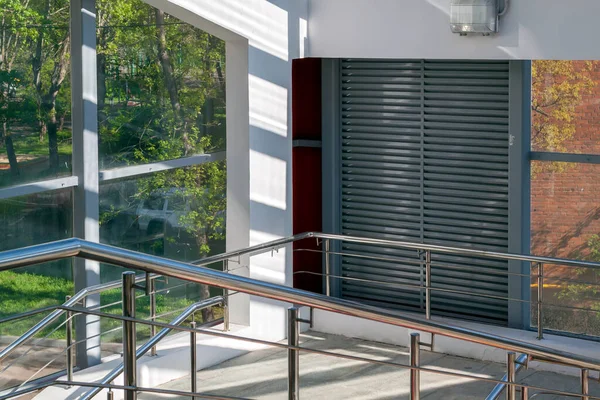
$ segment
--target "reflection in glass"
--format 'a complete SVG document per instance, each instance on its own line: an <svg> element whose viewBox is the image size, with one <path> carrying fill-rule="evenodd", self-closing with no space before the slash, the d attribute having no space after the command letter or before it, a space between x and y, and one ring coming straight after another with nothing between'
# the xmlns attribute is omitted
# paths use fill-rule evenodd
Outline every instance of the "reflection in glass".
<svg viewBox="0 0 600 400"><path fill-rule="evenodd" d="M600 165L567 163L554 163L553 168L549 168L542 162L533 162L531 182L531 252L536 255L595 261L600 261L600 182L596 177L600 176ZM544 265L544 324L545 328L600 336L600 271L584 268ZM533 286L531 299L537 301L537 286ZM534 322L538 319L534 311L533 316ZM537 270L533 269L532 274L537 274ZM583 310L573 309L572 307L582 308Z"/></svg>
<svg viewBox="0 0 600 400"><path fill-rule="evenodd" d="M151 175L102 184L100 192L100 238L103 243L186 262L196 261L210 255L225 252L226 176L225 162L214 162L197 166L155 173ZM168 322L189 305L202 299L223 294L220 290L175 279L157 280L157 290L161 291L157 298L159 313L164 315L162 320ZM105 282L119 279L124 269L108 265L101 265L101 280ZM222 309L203 310L197 321L208 321L222 316ZM140 315L148 316L147 298L140 299ZM116 335L103 337L104 342L121 340ZM148 330L141 330L139 340L148 335ZM220 270L223 264L209 266ZM107 297L106 304L111 304ZM118 306L114 311L119 312Z"/></svg>
<svg viewBox="0 0 600 400"><path fill-rule="evenodd" d="M224 162L215 162L196 166L161 172L146 176L102 184L100 194L100 206L101 242L183 261L195 261L208 255L222 252L224 248L226 193L225 195L226 173Z"/></svg>
<svg viewBox="0 0 600 400"><path fill-rule="evenodd" d="M71 109L70 76L69 0L64 0L50 1L7 2L0 10L0 98L0 187L71 174Z"/></svg>
<svg viewBox="0 0 600 400"><path fill-rule="evenodd" d="M72 237L72 205L71 190L67 189L4 200L0 200L0 251L8 250ZM63 303L66 295L72 295L74 291L70 259L24 267L14 270L0 272L0 319L17 314ZM57 342L53 339L65 340L66 331L61 325L64 321L63 317L37 335L39 346L35 348L23 347L3 365L3 368L14 362L13 366L2 373L0 385L10 385L21 383L54 357L64 350L63 342ZM5 343L24 333L48 313L0 324L0 338ZM62 369L65 364L64 357L60 357L41 373L38 378ZM29 349L30 353L21 360L17 357Z"/></svg>
<svg viewBox="0 0 600 400"><path fill-rule="evenodd" d="M223 41L170 16L138 0L127 0L116 3L109 0L99 0L98 5L97 56L100 141L100 164L103 169L179 158L224 149L225 135L225 45Z"/></svg>

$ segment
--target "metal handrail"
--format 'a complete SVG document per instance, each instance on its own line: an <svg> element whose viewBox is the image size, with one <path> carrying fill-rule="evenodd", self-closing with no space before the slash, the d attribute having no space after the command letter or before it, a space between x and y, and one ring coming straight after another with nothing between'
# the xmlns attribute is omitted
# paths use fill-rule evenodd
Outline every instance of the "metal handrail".
<svg viewBox="0 0 600 400"><path fill-rule="evenodd" d="M7 357L17 348L25 343L65 313L65 311L60 309L54 309L57 307L51 307L55 310L40 321L1 351L0 352L0 363ZM96 294L106 291L118 288L121 286L121 281L118 280L96 285L82 289L64 303L61 305L68 307L74 306L75 305L87 297ZM136 282L140 282L146 279L146 275L140 275L136 277ZM159 277L156 275L150 275L149 279L155 279Z"/></svg>
<svg viewBox="0 0 600 400"><path fill-rule="evenodd" d="M217 331L144 320L96 311L90 311L83 308L67 307L63 309L78 313L86 313L92 315L120 320L124 322L131 322L192 333L200 333L210 336L232 339L231 338L257 344L284 349L301 351L319 355L335 357L354 361L370 363L385 366L404 368L423 372L467 379L473 379L485 382L505 385L516 389L520 387L535 390L546 390L550 394L580 398L581 394L560 390L550 390L537 386L520 383L513 380L505 381L479 375L434 368L405 364L394 361L367 358L354 355L333 352L314 348L310 348L252 338L244 336L238 336ZM214 395L135 386L102 384L98 382L83 382L64 380L58 380L53 382L49 382L17 391L6 395L0 395L0 400L21 396L30 392L51 386L60 385L90 387L97 387L109 389L114 389L185 396L196 396L203 398L231 399L232 397ZM421 342L414 341L411 351L418 349ZM589 400L600 400L600 397L589 396ZM303 321L295 320L299 323Z"/></svg>
<svg viewBox="0 0 600 400"><path fill-rule="evenodd" d="M430 321L430 307L426 312L427 320L370 306L311 293L199 267L221 261L225 264L232 258L261 253L270 250L275 250L296 241L311 238L324 239L326 287L329 295L330 259L330 240L377 245L381 246L414 249L425 255L425 259L420 263L427 268L426 304L430 304L431 284L431 252L520 261L532 263L538 269L538 311L541 315L543 268L544 264L600 269L600 263L556 258L512 254L415 243L310 232L211 257L200 260L194 265L77 239L71 239L0 253L0 272L28 265L76 256L129 268L139 269L148 272L214 286L324 310L445 336L511 351L509 355L509 369L508 382L497 381L509 387L509 395L512 399L516 389L519 385L514 382L514 352L525 353L532 357L569 365L582 369L582 374L590 370L600 370L600 361L586 357L547 348L472 330ZM109 316L90 310L77 310L73 307L77 301L72 304L68 302L57 308L67 312L78 312L101 316ZM415 361L411 358L411 393L415 382L419 381L417 372L424 369L418 367L418 356ZM148 322L120 317L110 316L124 321L124 328L128 325ZM135 347L129 356L124 358L135 361ZM541 339L541 323L538 323L538 335ZM152 322L150 326L168 326ZM290 366L290 380L292 373Z"/></svg>
<svg viewBox="0 0 600 400"><path fill-rule="evenodd" d="M169 323L172 325L180 325L190 316L196 312L206 308L225 303L223 296L217 296L191 305ZM136 359L140 358L153 348L171 332L173 331L173 328L164 328L136 350ZM121 362L118 366L108 373L105 377L100 380L100 383L105 384L109 384L117 378L123 371L125 365ZM100 392L103 388L97 387L84 394L79 400L90 400Z"/></svg>
<svg viewBox="0 0 600 400"><path fill-rule="evenodd" d="M93 243L78 239L68 239L62 241L39 245L0 253L0 271L12 269L32 264L57 260L62 258L75 256L128 268L132 268L167 276L256 295L281 301L315 308L426 332L489 346L549 359L585 369L600 370L600 361L591 358L506 338L491 334L445 324L353 302L304 291L240 276L225 273L182 262L162 258L98 243ZM202 263L210 263L241 255L281 246L293 239L315 238L315 233L307 233L289 238L279 240L205 259ZM323 238L336 238L353 241L363 240L370 243L389 244L389 241L324 234L317 234ZM401 242L399 245L420 248L420 245ZM501 254L473 250L468 253L487 254ZM442 246L427 246L427 248L441 250ZM540 258L530 257L526 259L536 262ZM585 263L576 263L579 267ZM447 251L460 251L453 249Z"/></svg>

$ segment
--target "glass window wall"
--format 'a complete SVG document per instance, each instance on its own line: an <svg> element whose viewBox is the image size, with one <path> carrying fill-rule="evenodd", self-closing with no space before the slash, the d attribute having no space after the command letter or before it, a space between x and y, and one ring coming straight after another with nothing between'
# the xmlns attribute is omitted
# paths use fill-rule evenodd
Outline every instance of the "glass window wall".
<svg viewBox="0 0 600 400"><path fill-rule="evenodd" d="M600 63L596 61L543 60L532 62L532 120L531 139L532 157L541 161L531 161L531 252L536 255L596 261L600 261L600 185L598 181L600 166L596 162L600 149L600 114L597 107L600 100ZM544 328L596 336L600 335L600 280L596 271L590 269L545 265L543 322ZM533 281L531 294L533 323L537 324L537 286ZM579 155L586 155L586 162L582 163ZM572 162L563 162L570 157Z"/></svg>
<svg viewBox="0 0 600 400"><path fill-rule="evenodd" d="M83 28L97 32L97 50L95 56L71 47L69 0L33 1L8 3L0 11L0 193L0 251L73 237L73 217L84 204L99 203L99 218L89 217L97 226L103 243L183 261L193 261L225 251L226 161L206 162L199 157L187 159L184 168L163 164L160 172L126 170L121 167L161 162L225 150L225 42L156 9L139 0L96 0L96 24ZM101 182L100 191L86 191L84 201L75 203L72 186L83 184L81 171L74 170L71 165L73 150L72 137L83 138L83 132L71 132L71 79L72 57L94 57L97 63L99 160L99 170L111 169L110 177ZM71 259L0 273L0 318L37 308L60 304L75 291ZM43 346L27 348L15 354L2 376L0 389L21 383L54 358L36 378L65 368L64 317L38 336ZM163 278L156 281L157 320L168 322L185 307L197 300L222 293L200 285ZM120 322L101 319L102 355L121 352ZM0 325L0 340L19 335L48 313ZM103 311L120 313L121 289L101 293L100 302ZM102 264L99 280L105 282L119 279L123 269ZM139 316L149 317L149 297L140 294L138 309ZM223 311L215 308L195 317L198 322L220 317ZM138 340L148 338L149 329L140 326ZM73 175L79 176L79 181L60 178ZM82 332L75 331L78 340L82 340Z"/></svg>
<svg viewBox="0 0 600 400"><path fill-rule="evenodd" d="M62 176L71 174L72 135L71 128L69 0L10 2L0 8L0 187Z"/></svg>

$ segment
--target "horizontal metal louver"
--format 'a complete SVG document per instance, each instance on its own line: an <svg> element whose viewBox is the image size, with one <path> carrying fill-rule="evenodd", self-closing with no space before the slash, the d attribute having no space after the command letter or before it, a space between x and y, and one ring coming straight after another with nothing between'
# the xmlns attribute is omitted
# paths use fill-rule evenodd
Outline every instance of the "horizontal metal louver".
<svg viewBox="0 0 600 400"><path fill-rule="evenodd" d="M341 64L341 134L342 230L344 234L507 252L508 246L508 121L509 63L505 61L466 62L417 60L405 61L343 60ZM432 293L432 314L505 324L507 320L507 289L507 262L434 254L432 286L441 290ZM425 307L424 292L406 286L424 286L424 270L415 251L402 250L344 243L343 254L371 255L379 259L348 256L341 257L343 281L341 287L342 297L395 309L422 311ZM465 293L451 293L444 290L454 290Z"/></svg>

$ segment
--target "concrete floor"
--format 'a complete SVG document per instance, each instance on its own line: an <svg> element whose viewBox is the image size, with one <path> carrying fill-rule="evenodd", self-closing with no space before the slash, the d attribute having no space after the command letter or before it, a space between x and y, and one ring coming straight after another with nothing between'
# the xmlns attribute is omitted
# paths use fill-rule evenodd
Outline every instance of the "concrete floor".
<svg viewBox="0 0 600 400"><path fill-rule="evenodd" d="M408 399L409 371L404 369L304 352L300 358L300 398L313 400L354 399L367 400ZM198 372L198 390L206 394L257 399L287 399L287 352L282 348L255 351L208 369ZM302 346L343 354L407 364L409 360L406 348L314 332L302 335ZM421 398L430 400L439 399L484 399L494 387L493 383L430 373L421 373ZM505 366L490 362L479 361L424 351L420 352L422 366L441 371L470 373L482 377L501 379L505 371ZM550 389L570 391L576 393L580 390L579 378L531 370L521 370L518 376L520 382ZM160 388L187 391L190 387L190 377L167 383ZM140 400L185 399L190 398L145 393L139 396ZM560 399L569 397L544 394L534 397L540 399ZM592 381L592 395L600 395L600 385Z"/></svg>

